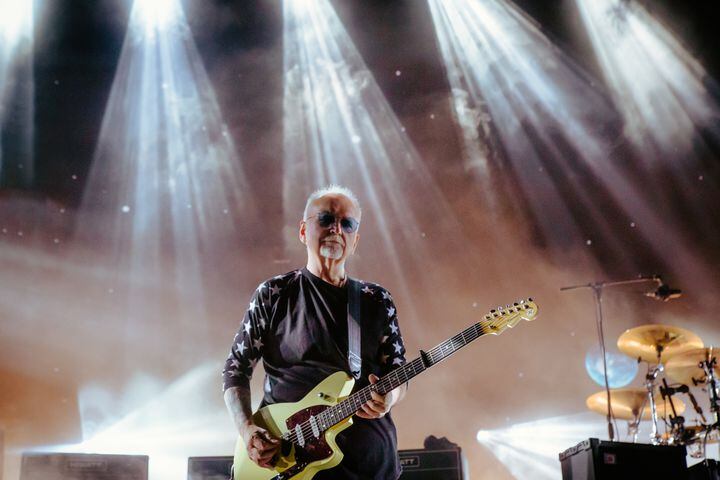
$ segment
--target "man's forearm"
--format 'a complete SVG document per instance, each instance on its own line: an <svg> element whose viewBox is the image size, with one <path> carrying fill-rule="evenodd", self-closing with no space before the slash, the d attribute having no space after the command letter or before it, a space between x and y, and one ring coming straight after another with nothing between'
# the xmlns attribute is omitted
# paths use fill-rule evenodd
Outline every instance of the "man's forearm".
<svg viewBox="0 0 720 480"><path fill-rule="evenodd" d="M230 387L224 393L224 399L229 412L238 431L242 435L250 424L252 424L251 393L249 388L235 387Z"/></svg>

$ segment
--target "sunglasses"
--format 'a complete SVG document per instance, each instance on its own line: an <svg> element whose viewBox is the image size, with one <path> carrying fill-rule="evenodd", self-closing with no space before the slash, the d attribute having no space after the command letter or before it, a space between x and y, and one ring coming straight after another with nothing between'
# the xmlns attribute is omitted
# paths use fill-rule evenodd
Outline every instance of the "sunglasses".
<svg viewBox="0 0 720 480"><path fill-rule="evenodd" d="M309 217L305 220L315 217L317 218L318 225L323 228L328 228L336 223L339 219L341 228L344 232L349 234L357 231L359 227L359 223L356 219L349 217L340 218L329 212L323 212Z"/></svg>

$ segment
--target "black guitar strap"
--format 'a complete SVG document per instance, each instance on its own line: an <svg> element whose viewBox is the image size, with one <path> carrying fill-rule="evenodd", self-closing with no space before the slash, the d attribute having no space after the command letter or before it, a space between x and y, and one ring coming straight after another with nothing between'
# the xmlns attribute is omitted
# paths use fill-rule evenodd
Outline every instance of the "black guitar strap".
<svg viewBox="0 0 720 480"><path fill-rule="evenodd" d="M356 380L360 379L362 366L361 353L361 326L360 303L360 282L349 278L348 281L348 313L347 317L348 335L348 364L351 373Z"/></svg>

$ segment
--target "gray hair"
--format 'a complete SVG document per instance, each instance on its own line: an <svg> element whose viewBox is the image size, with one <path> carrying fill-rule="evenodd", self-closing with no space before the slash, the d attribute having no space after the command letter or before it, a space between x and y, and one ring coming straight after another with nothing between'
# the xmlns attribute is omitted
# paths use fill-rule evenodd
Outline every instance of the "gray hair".
<svg viewBox="0 0 720 480"><path fill-rule="evenodd" d="M334 184L330 184L311 193L307 200L303 214L303 219L306 220L312 203L316 200L327 195L335 194L344 196L350 200L358 211L358 216L361 217L362 211L359 202L356 196L349 188Z"/></svg>

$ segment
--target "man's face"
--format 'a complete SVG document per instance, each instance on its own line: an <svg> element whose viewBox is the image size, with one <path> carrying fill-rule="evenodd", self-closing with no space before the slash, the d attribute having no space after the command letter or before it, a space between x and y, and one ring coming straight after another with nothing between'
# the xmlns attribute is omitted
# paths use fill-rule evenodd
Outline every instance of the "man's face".
<svg viewBox="0 0 720 480"><path fill-rule="evenodd" d="M358 231L350 232L343 228L342 223L346 226L354 221L360 221L359 213L349 198L338 194L328 194L314 201L308 212L308 217L300 226L300 239L307 247L308 255L343 262L355 251L359 237ZM323 219L327 223L329 218L331 222L328 226L323 226Z"/></svg>

